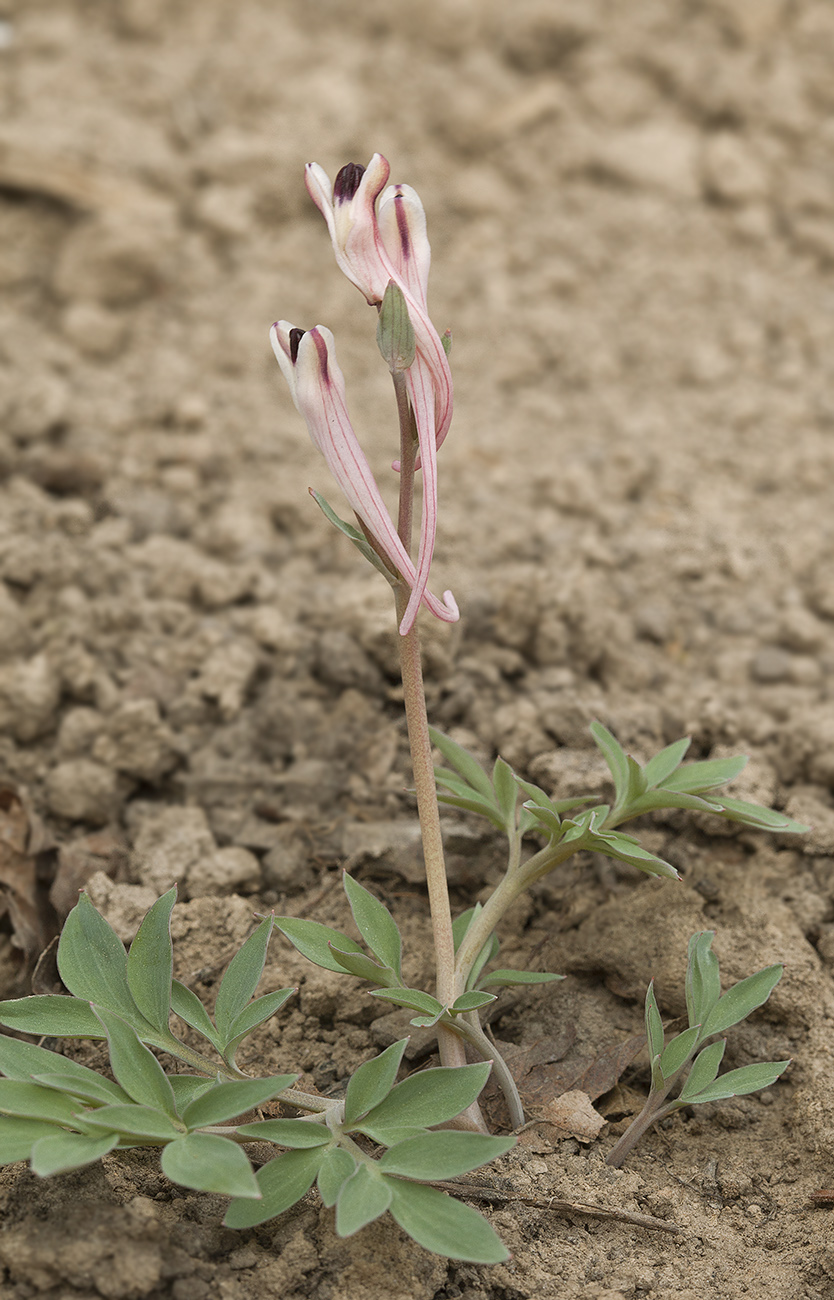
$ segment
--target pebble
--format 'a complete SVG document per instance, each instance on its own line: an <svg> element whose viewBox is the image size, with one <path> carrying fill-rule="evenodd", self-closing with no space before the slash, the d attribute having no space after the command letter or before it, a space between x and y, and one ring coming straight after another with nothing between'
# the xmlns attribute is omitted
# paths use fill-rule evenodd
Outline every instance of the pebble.
<svg viewBox="0 0 834 1300"><path fill-rule="evenodd" d="M56 765L48 775L46 783L46 801L51 812L68 820L85 822L97 826L103 825L116 818L121 802L121 793L117 776L111 769L88 758L68 759Z"/></svg>

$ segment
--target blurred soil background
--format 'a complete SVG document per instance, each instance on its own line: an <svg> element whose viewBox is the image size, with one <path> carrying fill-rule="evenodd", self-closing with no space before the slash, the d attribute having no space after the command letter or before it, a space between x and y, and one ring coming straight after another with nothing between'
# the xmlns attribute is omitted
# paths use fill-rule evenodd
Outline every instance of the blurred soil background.
<svg viewBox="0 0 834 1300"><path fill-rule="evenodd" d="M834 1296L830 1211L810 1198L834 1181L834 1103L831 1092L834 938L834 390L834 8L829 0L425 0L410 5L371 0L110 0L3 0L0 4L0 870L0 996L30 992L33 964L84 886L126 940L151 901L176 880L182 902L174 914L178 969L205 997L259 908L347 924L338 873L346 864L391 906L409 937L413 980L432 978L388 590L314 508L310 484L342 505L294 409L266 341L275 317L334 329L354 420L390 500L396 416L371 312L335 267L323 221L304 192L302 164L314 158L331 172L380 150L425 202L433 251L432 315L454 333L455 421L440 458L441 513L434 588L452 587L463 612L457 627L424 625L431 720L488 760L497 753L560 797L608 787L587 723L599 717L639 758L688 733L694 757L750 753L738 790L814 826L800 842L672 816L646 824L643 841L681 869L680 887L583 861L546 883L504 926L507 959L569 974L555 990L505 997L494 1030L540 1063L537 1116L641 1029L641 998L652 974L665 1015L680 1015L688 935L711 928L727 982L782 960L787 973L767 1008L729 1038L728 1065L793 1056L791 1071L769 1093L678 1116L612 1172L603 1157L646 1091L645 1056L592 1091L608 1124L594 1142L544 1123L490 1174L511 1198L486 1209L514 1255L498 1268L464 1267L426 1254L387 1220L343 1243L313 1196L280 1220L243 1234L221 1228L224 1200L167 1185L151 1152L108 1157L102 1165L41 1183L21 1164L0 1173L0 1292L5 1300L270 1300L488 1300ZM306 965L276 937L263 988L299 983L299 997L257 1035L245 1066L256 1073L300 1069L308 1085L337 1092L353 1068L403 1031L360 987ZM497 877L502 845L481 823L449 813L450 871L458 910ZM656 1216L681 1229L680 1236L542 1207L552 1197ZM79 1046L79 1060L103 1061L99 1047Z"/></svg>

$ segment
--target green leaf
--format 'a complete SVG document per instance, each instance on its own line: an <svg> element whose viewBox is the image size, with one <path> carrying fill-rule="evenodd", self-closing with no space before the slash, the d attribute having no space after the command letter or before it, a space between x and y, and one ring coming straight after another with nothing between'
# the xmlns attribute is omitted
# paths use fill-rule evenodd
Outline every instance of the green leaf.
<svg viewBox="0 0 834 1300"><path fill-rule="evenodd" d="M383 965L393 970L399 978L401 973L402 940L397 926L387 907L346 872L343 872L343 884L357 928L368 947Z"/></svg>
<svg viewBox="0 0 834 1300"><path fill-rule="evenodd" d="M669 1041L660 1058L660 1069L667 1083L683 1066L689 1058L699 1040L700 1027L695 1025Z"/></svg>
<svg viewBox="0 0 834 1300"><path fill-rule="evenodd" d="M499 756L496 760L493 768L492 779L496 802L508 831L512 831L515 826L519 790L512 768Z"/></svg>
<svg viewBox="0 0 834 1300"><path fill-rule="evenodd" d="M0 1166L29 1159L34 1144L42 1137L56 1135L56 1126L48 1122L4 1116L0 1116Z"/></svg>
<svg viewBox="0 0 834 1300"><path fill-rule="evenodd" d="M225 1045L229 1040L233 1023L254 996L264 968L268 944L274 919L270 916L265 918L234 956L221 981L215 1004L214 1017L221 1040Z"/></svg>
<svg viewBox="0 0 834 1300"><path fill-rule="evenodd" d="M291 987L266 994L254 1000L237 1016L230 1028L230 1036L222 1051L223 1058L233 1066L236 1051L241 1042L257 1027L271 1018L297 990Z"/></svg>
<svg viewBox="0 0 834 1300"><path fill-rule="evenodd" d="M70 996L49 994L32 996L0 1002L0 1024L20 1032L42 1036L102 1039L105 1035L102 1027L92 1011L89 1002Z"/></svg>
<svg viewBox="0 0 834 1300"><path fill-rule="evenodd" d="M340 1192L345 1182L354 1172L357 1167L356 1161L344 1148L334 1147L325 1155L317 1176L317 1187L324 1206L329 1208L336 1204Z"/></svg>
<svg viewBox="0 0 834 1300"><path fill-rule="evenodd" d="M521 807L553 836L557 838L562 834L562 823L559 814L550 811L531 801L527 801Z"/></svg>
<svg viewBox="0 0 834 1300"><path fill-rule="evenodd" d="M658 809L667 809L678 808L696 812L717 814L721 805L713 801L712 796L698 795L669 791L661 787L648 791L630 804L626 813L630 819Z"/></svg>
<svg viewBox="0 0 834 1300"><path fill-rule="evenodd" d="M783 973L783 966L776 963L737 983L724 994L713 1008L702 1027L701 1036L704 1040L714 1034L720 1033L744 1019L754 1010L764 1004Z"/></svg>
<svg viewBox="0 0 834 1300"><path fill-rule="evenodd" d="M127 979L127 954L122 942L108 923L93 906L86 893L81 893L78 903L67 918L59 941L57 963L62 980L71 993L119 1015L135 1027L144 1024L151 1030L155 1029L140 1013L131 994Z"/></svg>
<svg viewBox="0 0 834 1300"><path fill-rule="evenodd" d="M93 1112L85 1113L84 1118L89 1127L106 1129L111 1132L122 1133L166 1142L183 1136L183 1128L172 1123L171 1119L160 1110L154 1107L134 1104L116 1104L104 1106Z"/></svg>
<svg viewBox="0 0 834 1300"><path fill-rule="evenodd" d="M628 784L625 803L630 806L647 791L647 782L642 768L632 756L627 755L628 773Z"/></svg>
<svg viewBox="0 0 834 1300"><path fill-rule="evenodd" d="M687 969L685 985L688 1017L690 1026L704 1024L720 997L720 977L718 960L711 947L715 931L703 931L695 934L689 939Z"/></svg>
<svg viewBox="0 0 834 1300"><path fill-rule="evenodd" d="M293 1150L283 1153L262 1167L255 1176L262 1198L259 1203L248 1200L233 1200L224 1219L224 1225L230 1228L244 1228L263 1223L281 1213L303 1197L312 1185L324 1158L324 1149L318 1148Z"/></svg>
<svg viewBox="0 0 834 1300"><path fill-rule="evenodd" d="M173 1012L188 1025L202 1035L219 1051L221 1050L221 1039L203 1004L194 992L175 978L172 982L171 1004Z"/></svg>
<svg viewBox="0 0 834 1300"><path fill-rule="evenodd" d="M361 1128L372 1126L376 1131L401 1126L407 1126L423 1128L441 1124L456 1117L474 1101L485 1084L491 1068L490 1061L457 1067L440 1067L413 1074L397 1085L367 1116Z"/></svg>
<svg viewBox="0 0 834 1300"><path fill-rule="evenodd" d="M727 783L739 775L749 761L748 756L740 755L723 759L709 760L686 764L664 779L663 784L666 789L696 794L705 791L709 791Z"/></svg>
<svg viewBox="0 0 834 1300"><path fill-rule="evenodd" d="M694 1060L692 1067L681 1091L679 1100L684 1100L699 1093L715 1080L725 1051L726 1041L722 1039L703 1049Z"/></svg>
<svg viewBox="0 0 834 1300"><path fill-rule="evenodd" d="M726 1099L754 1092L772 1085L790 1063L790 1059L779 1062L759 1063L732 1070L721 1076L695 1096L689 1096L684 1100L678 1099L676 1105L691 1105Z"/></svg>
<svg viewBox="0 0 834 1300"><path fill-rule="evenodd" d="M630 779L628 757L612 733L600 723L595 721L590 724L590 731L595 743L603 755L614 780L617 804L621 805L627 802Z"/></svg>
<svg viewBox="0 0 834 1300"><path fill-rule="evenodd" d="M805 833L810 829L807 825L794 821L783 814L756 804L722 796L711 796L711 801L718 805L715 815L750 827L774 832L798 834Z"/></svg>
<svg viewBox="0 0 834 1300"><path fill-rule="evenodd" d="M492 987L511 987L515 986L544 984L565 979L564 975L552 973L521 971L510 969L499 969L490 972L479 981L479 987L485 989Z"/></svg>
<svg viewBox="0 0 834 1300"><path fill-rule="evenodd" d="M239 1135L257 1140L270 1141L289 1148L309 1148L327 1145L334 1137L326 1124L317 1120L306 1121L298 1119L277 1119L236 1126Z"/></svg>
<svg viewBox="0 0 834 1300"><path fill-rule="evenodd" d="M141 1042L133 1028L113 1012L97 1006L94 1010L106 1030L113 1073L120 1086L138 1103L160 1109L172 1119L177 1118L174 1095L170 1083L161 1066L148 1048Z"/></svg>
<svg viewBox="0 0 834 1300"><path fill-rule="evenodd" d="M436 998L419 990L402 988L390 989L371 989L371 995L405 1008L424 1013L428 1016L438 1018L444 1012L444 1007Z"/></svg>
<svg viewBox="0 0 834 1300"><path fill-rule="evenodd" d="M355 1130L369 1137L380 1146L389 1147L398 1143L423 1134L428 1131L423 1127L412 1125L395 1125L376 1128L369 1120L365 1119L355 1126Z"/></svg>
<svg viewBox="0 0 834 1300"><path fill-rule="evenodd" d="M342 952L332 942L329 946L335 960L343 970L359 978L388 987L399 987L399 981L397 975L391 967L382 966L362 952Z"/></svg>
<svg viewBox="0 0 834 1300"><path fill-rule="evenodd" d="M313 489L309 489L311 495L330 523L346 536L369 563L380 572L393 587L397 587L397 580L387 568L360 531L336 515L324 497Z"/></svg>
<svg viewBox="0 0 834 1300"><path fill-rule="evenodd" d="M363 949L356 941L341 933L317 922L299 918L277 917L274 922L277 927L301 954L318 966L342 974L344 969L335 959L330 949L331 943L342 952L351 952L362 953Z"/></svg>
<svg viewBox="0 0 834 1300"><path fill-rule="evenodd" d="M496 1000L496 996L479 990L473 990L464 993L458 997L449 1009L452 1015L457 1015L477 1010Z"/></svg>
<svg viewBox="0 0 834 1300"><path fill-rule="evenodd" d="M216 1080L202 1076L182 1074L168 1076L174 1094L177 1110L179 1114L193 1101L203 1093L216 1086Z"/></svg>
<svg viewBox="0 0 834 1300"><path fill-rule="evenodd" d="M472 990L477 983L485 966L496 958L500 950L500 944L496 936L493 932L482 947L473 964L467 980L467 991Z"/></svg>
<svg viewBox="0 0 834 1300"><path fill-rule="evenodd" d="M97 1135L81 1135L70 1133L60 1133L42 1137L33 1144L29 1165L35 1174L44 1177L81 1167L95 1162L114 1149L118 1142L118 1134L112 1133Z"/></svg>
<svg viewBox="0 0 834 1300"><path fill-rule="evenodd" d="M656 999L652 980L648 987L645 1002L645 1023L648 1045L651 1058L662 1055L664 1048L665 1039L663 1026Z"/></svg>
<svg viewBox="0 0 834 1300"><path fill-rule="evenodd" d="M648 789L652 789L665 783L672 774L679 767L691 744L691 738L682 738L666 747L648 761L643 770Z"/></svg>
<svg viewBox="0 0 834 1300"><path fill-rule="evenodd" d="M496 1138L476 1133L445 1130L414 1137L390 1147L378 1161L380 1171L419 1180L438 1181L459 1176L501 1156L514 1147L516 1141L514 1137Z"/></svg>
<svg viewBox="0 0 834 1300"><path fill-rule="evenodd" d="M354 1072L348 1083L345 1098L345 1126L351 1126L363 1115L379 1104L390 1092L395 1083L397 1074L409 1039L405 1038L391 1045L379 1055L361 1066Z"/></svg>
<svg viewBox="0 0 834 1300"><path fill-rule="evenodd" d="M78 1084L98 1087L109 1093L108 1099L114 1101L127 1101L127 1096L117 1085L89 1068L73 1061L53 1051L0 1034L0 1073L11 1079L26 1080L44 1072L57 1072L69 1079L74 1079Z"/></svg>
<svg viewBox="0 0 834 1300"><path fill-rule="evenodd" d="M642 848L634 838L616 831L590 835L588 841L584 846L612 858L624 861L649 874L676 880L680 879L679 874L671 864Z"/></svg>
<svg viewBox="0 0 834 1300"><path fill-rule="evenodd" d="M155 1028L164 1034L168 1032L168 1024L171 1008L173 953L170 931L170 916L178 893L175 886L153 904L143 919L131 946L126 965L127 981L134 1003L144 1018Z"/></svg>
<svg viewBox="0 0 834 1300"><path fill-rule="evenodd" d="M345 1238L353 1235L362 1228L382 1215L389 1208L392 1198L392 1180L388 1180L367 1164L360 1164L355 1171L342 1185L336 1205L336 1230L338 1236Z"/></svg>
<svg viewBox="0 0 834 1300"><path fill-rule="evenodd" d="M288 1074L265 1078L229 1081L217 1084L188 1105L182 1116L184 1123L191 1129L220 1124L242 1115L273 1098L296 1082L298 1075Z"/></svg>
<svg viewBox="0 0 834 1300"><path fill-rule="evenodd" d="M566 813L591 801L594 797L590 795L571 798L557 801L552 799L538 786L522 779L516 775L515 779L522 791L528 795L529 801L537 807L547 810L555 815L557 819Z"/></svg>
<svg viewBox="0 0 834 1300"><path fill-rule="evenodd" d="M458 950L474 918L479 914L482 909L481 904L477 904L467 909L456 918L452 924L453 940L455 952Z"/></svg>
<svg viewBox="0 0 834 1300"><path fill-rule="evenodd" d="M392 1180L392 1199L390 1211L397 1224L421 1246L437 1254L468 1262L490 1264L502 1262L509 1257L509 1253L488 1223L477 1211L437 1190L418 1183Z"/></svg>
<svg viewBox="0 0 834 1300"><path fill-rule="evenodd" d="M232 1140L216 1135L201 1133L191 1133L168 1144L161 1154L162 1172L173 1182L197 1190L250 1199L259 1199L260 1191L253 1170L243 1149Z"/></svg>
<svg viewBox="0 0 834 1300"><path fill-rule="evenodd" d="M432 727L428 727L432 743L441 753L446 760L464 779L473 789L483 796L488 803L495 806L493 787L486 773L477 761L465 749L443 733Z"/></svg>
<svg viewBox="0 0 834 1300"><path fill-rule="evenodd" d="M79 1109L79 1103L68 1095L34 1083L0 1078L0 1113L29 1119L42 1120L72 1127L78 1127L75 1116Z"/></svg>
<svg viewBox="0 0 834 1300"><path fill-rule="evenodd" d="M96 1105L118 1102L130 1103L129 1097L116 1085L100 1076L96 1076L91 1072L93 1077L89 1080L79 1079L75 1074L58 1070L32 1074L32 1080L52 1089L69 1094L74 1097Z"/></svg>
<svg viewBox="0 0 834 1300"><path fill-rule="evenodd" d="M450 806L484 816L499 830L506 830L503 818L491 804L474 796L468 798L449 794L438 791L437 797L440 802Z"/></svg>

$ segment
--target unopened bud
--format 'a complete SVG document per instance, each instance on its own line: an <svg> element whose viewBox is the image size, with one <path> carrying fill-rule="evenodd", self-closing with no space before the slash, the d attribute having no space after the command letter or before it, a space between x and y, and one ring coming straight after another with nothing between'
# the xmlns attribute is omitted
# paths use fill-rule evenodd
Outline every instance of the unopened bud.
<svg viewBox="0 0 834 1300"><path fill-rule="evenodd" d="M452 344L452 330L447 328L440 337L442 346L447 357L450 355Z"/></svg>
<svg viewBox="0 0 834 1300"><path fill-rule="evenodd" d="M389 280L380 306L377 330L377 342L381 353L392 374L401 373L409 369L414 361L416 353L416 343L414 329L410 319L406 302L403 292L393 280Z"/></svg>

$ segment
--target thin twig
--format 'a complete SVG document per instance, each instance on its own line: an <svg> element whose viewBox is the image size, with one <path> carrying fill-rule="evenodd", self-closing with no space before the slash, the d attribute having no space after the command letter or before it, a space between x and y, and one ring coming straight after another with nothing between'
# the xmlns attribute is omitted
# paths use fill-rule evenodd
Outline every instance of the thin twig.
<svg viewBox="0 0 834 1300"><path fill-rule="evenodd" d="M628 1223L636 1226L680 1236L684 1235L683 1230L676 1225L654 1217L618 1209L572 1202L553 1197L543 1198L530 1197L514 1192L506 1192L484 1184L475 1184L457 1180L448 1180L444 1182L434 1182L429 1185L445 1191L454 1191L456 1195L469 1199L506 1203L521 1203L529 1206L563 1215L578 1214Z"/></svg>

